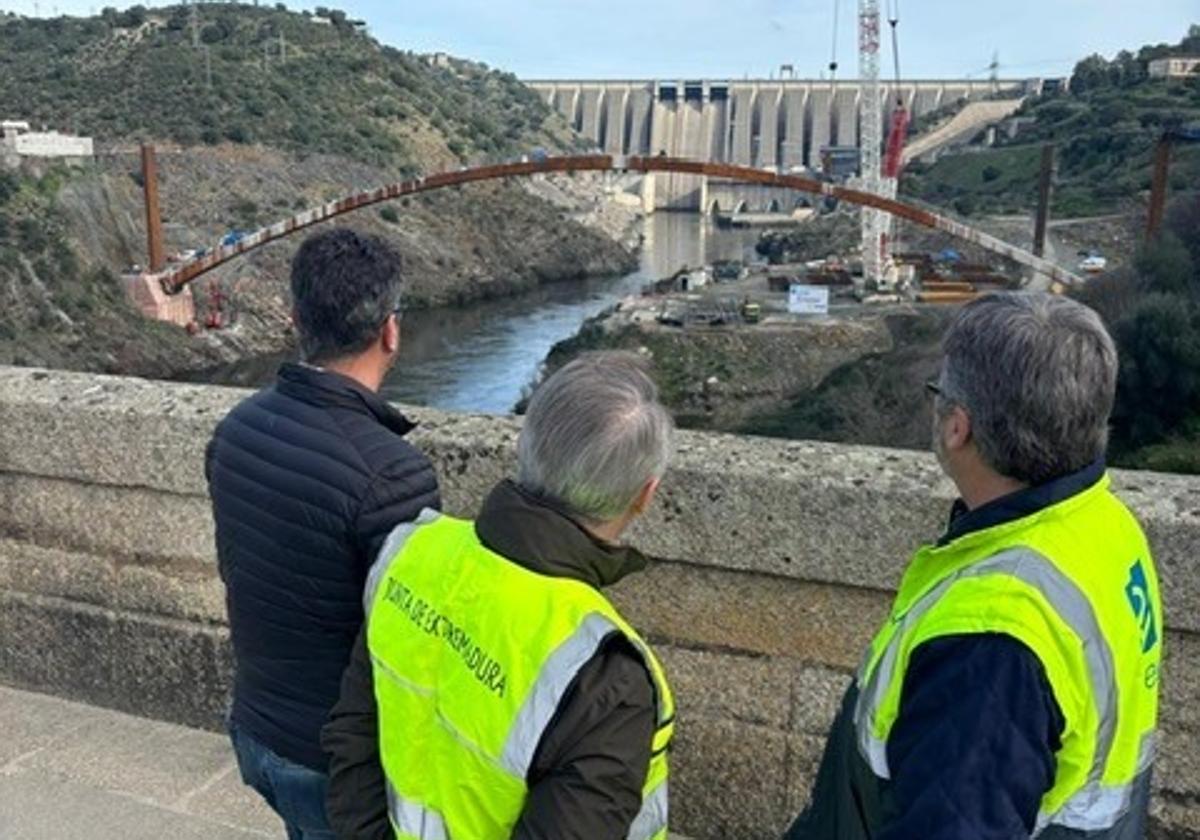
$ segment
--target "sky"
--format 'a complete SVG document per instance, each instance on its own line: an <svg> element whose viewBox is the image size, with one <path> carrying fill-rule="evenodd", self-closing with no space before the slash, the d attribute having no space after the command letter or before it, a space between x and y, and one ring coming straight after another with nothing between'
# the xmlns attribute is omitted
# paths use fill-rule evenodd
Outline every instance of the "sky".
<svg viewBox="0 0 1200 840"><path fill-rule="evenodd" d="M321 0L320 4L344 9L350 16L366 20L372 34L387 44L420 52L443 51L511 71L525 79L609 78L622 79L767 77L789 62L801 77L816 78L827 69L833 51L834 7L838 8L839 21L836 54L839 79L857 76L856 0L493 0ZM886 19L889 5L899 4L898 36L902 78L986 77L994 54L998 57L1001 77L1066 76L1078 59L1095 52L1108 56L1149 43L1178 42L1192 22L1200 24L1200 0L879 0ZM107 4L102 0L0 0L0 9L30 14L90 14ZM885 45L881 67L886 79L894 73L890 46ZM295 10L317 6L288 1Z"/></svg>

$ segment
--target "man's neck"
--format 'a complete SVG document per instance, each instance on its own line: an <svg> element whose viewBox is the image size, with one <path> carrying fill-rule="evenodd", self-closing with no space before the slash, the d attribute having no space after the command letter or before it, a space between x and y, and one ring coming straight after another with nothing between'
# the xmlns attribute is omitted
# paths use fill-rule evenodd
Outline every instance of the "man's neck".
<svg viewBox="0 0 1200 840"><path fill-rule="evenodd" d="M330 362L320 366L322 369L340 374L353 380L372 392L378 393L382 383L383 372L380 366L361 356Z"/></svg>
<svg viewBox="0 0 1200 840"><path fill-rule="evenodd" d="M958 484L958 488L963 501L969 510L975 510L995 500L1027 488L1029 485L1011 478L992 473L991 474L975 476Z"/></svg>

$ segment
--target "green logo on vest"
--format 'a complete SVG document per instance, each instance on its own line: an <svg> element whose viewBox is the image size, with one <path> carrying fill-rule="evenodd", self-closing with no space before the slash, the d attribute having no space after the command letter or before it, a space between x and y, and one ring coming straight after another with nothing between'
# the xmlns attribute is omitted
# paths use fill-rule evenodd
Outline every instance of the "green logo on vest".
<svg viewBox="0 0 1200 840"><path fill-rule="evenodd" d="M1158 639L1155 617L1148 583L1142 561L1140 559L1130 568L1130 578L1125 587L1126 594L1140 629L1143 654L1149 652L1154 646Z"/></svg>

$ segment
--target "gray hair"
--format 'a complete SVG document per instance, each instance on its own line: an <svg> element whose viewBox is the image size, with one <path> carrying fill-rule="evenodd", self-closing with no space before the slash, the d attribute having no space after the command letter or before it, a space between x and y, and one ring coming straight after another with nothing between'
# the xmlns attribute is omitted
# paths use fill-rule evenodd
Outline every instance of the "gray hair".
<svg viewBox="0 0 1200 840"><path fill-rule="evenodd" d="M1069 298L1043 293L992 293L969 303L959 312L944 338L943 395L947 402L961 405L970 416L973 439L984 461L1002 475L1035 485L1077 470L1103 456L1107 445L1109 417L1113 408L1117 374L1117 351L1099 316L1093 310Z"/></svg>
<svg viewBox="0 0 1200 840"><path fill-rule="evenodd" d="M648 480L663 476L672 450L673 420L658 400L658 392L641 359L631 352L600 352L580 356L549 377L533 394L518 442L518 483L527 491L562 504L573 514L587 521L608 522L626 512Z"/></svg>

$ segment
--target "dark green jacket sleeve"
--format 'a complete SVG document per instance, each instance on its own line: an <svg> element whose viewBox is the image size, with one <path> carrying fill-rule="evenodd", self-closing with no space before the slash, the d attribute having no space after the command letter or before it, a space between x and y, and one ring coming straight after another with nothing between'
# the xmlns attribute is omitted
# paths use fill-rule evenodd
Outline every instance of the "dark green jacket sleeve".
<svg viewBox="0 0 1200 840"><path fill-rule="evenodd" d="M383 772L379 762L377 714L374 694L372 672L364 628L356 640L349 665L343 675L341 695L321 733L321 748L330 755L330 781L326 804L328 817L337 837L346 840L392 840L393 833L389 822Z"/></svg>

